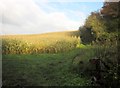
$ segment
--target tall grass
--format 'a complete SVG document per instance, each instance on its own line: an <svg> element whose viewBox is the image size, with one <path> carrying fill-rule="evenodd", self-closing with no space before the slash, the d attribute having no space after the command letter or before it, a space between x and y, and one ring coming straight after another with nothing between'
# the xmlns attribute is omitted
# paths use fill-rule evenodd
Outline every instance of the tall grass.
<svg viewBox="0 0 120 88"><path fill-rule="evenodd" d="M3 36L2 41L2 53L5 54L33 54L48 53L52 53L65 52L73 49L77 47L76 46L80 43L80 38L75 36L71 36L70 34L64 33L53 33L51 34L32 35L27 35L29 36L25 35L11 36Z"/></svg>

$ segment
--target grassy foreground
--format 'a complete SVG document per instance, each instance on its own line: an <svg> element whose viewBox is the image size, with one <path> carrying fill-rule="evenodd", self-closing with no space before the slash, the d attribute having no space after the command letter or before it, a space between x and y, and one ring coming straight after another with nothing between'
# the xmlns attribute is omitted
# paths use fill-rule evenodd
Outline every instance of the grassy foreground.
<svg viewBox="0 0 120 88"><path fill-rule="evenodd" d="M11 86L9 85L15 86L19 85L20 86L65 86L63 85L72 86L84 86L88 85L90 81L86 78L85 77L81 77L76 73L72 72L71 69L72 68L71 63L74 57L80 53L81 51L80 49L76 49L65 53L53 54L43 54L25 55L13 55L11 54L7 55L3 55L3 85L6 86L4 85Z"/></svg>

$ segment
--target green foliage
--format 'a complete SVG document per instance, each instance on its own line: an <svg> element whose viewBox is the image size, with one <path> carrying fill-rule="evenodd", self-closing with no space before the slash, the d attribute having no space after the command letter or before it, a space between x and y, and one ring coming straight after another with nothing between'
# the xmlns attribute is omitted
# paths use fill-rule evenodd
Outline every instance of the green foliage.
<svg viewBox="0 0 120 88"><path fill-rule="evenodd" d="M95 44L102 46L106 46L110 47L108 46L115 47L117 46L117 43L118 33L104 33L100 35L98 39L94 42L94 45L97 45Z"/></svg>
<svg viewBox="0 0 120 88"><path fill-rule="evenodd" d="M118 18L114 18L116 19L108 19L104 20L106 21L106 29L108 33L117 32L118 32L119 29L118 28L119 25L118 24L120 19Z"/></svg>
<svg viewBox="0 0 120 88"><path fill-rule="evenodd" d="M80 48L81 51L80 52L77 56L73 58L72 63L72 71L79 74L80 75L82 76L80 77L88 77L90 80L92 76L93 78L97 72L98 69L96 69L96 65L95 63L91 63L90 60L93 59L97 58L101 60L102 60L101 64L100 63L101 73L101 79L97 81L99 81L99 83L97 83L96 80L94 84L88 84L92 86L94 85L101 86L111 87L115 87L119 85L120 81L119 82L120 78L118 72L118 65L119 67L118 60L118 54L117 47L105 46L93 45L95 46L87 46L84 48ZM105 67L103 63L102 62L104 62L109 68L109 69ZM100 83L102 84L99 84Z"/></svg>
<svg viewBox="0 0 120 88"><path fill-rule="evenodd" d="M103 84L108 87L117 87L119 85L120 81L119 82L120 77L119 79L118 68L118 54L117 47L113 46L115 47L109 46L105 47L101 46L100 48L96 48L95 51L95 55L103 61L109 68L110 69L103 68L101 64L102 71L103 70L106 72L101 72L102 76L101 81L105 82Z"/></svg>
<svg viewBox="0 0 120 88"><path fill-rule="evenodd" d="M79 28L81 41L83 44L89 44L96 39L96 35L92 29L90 28L88 28L84 26L85 27L81 27Z"/></svg>
<svg viewBox="0 0 120 88"><path fill-rule="evenodd" d="M119 6L120 6L119 2L104 2L103 8L102 8L100 12L102 16L106 22L107 30L109 32L117 32L118 30L118 21L120 20L119 16L120 12Z"/></svg>
<svg viewBox="0 0 120 88"><path fill-rule="evenodd" d="M118 69L120 68L120 65L118 57L118 52L117 47L119 47L119 42L118 31L119 33L118 27L119 19L120 21L119 15L119 11L118 6L120 5L119 2L105 2L103 7L100 12L92 12L90 16L87 18L84 27L86 28L83 28L84 32L80 32L83 33L80 35L85 36L87 37L83 38L81 36L81 39L82 43L86 41L88 37L88 40L90 40L89 43L92 42L93 48L91 50L93 57L93 58L97 58L101 60L103 63L107 65L107 66L103 68L103 66L101 65L99 66L105 70L106 71L101 73L102 77L98 82L95 82L95 85L99 85L101 86L103 85L109 88L109 87L114 88L119 86L120 82L120 77ZM90 62L85 61L83 62L88 65L84 65L78 64L77 63L76 70L80 68L84 68L84 70L81 70L78 72L83 71L84 73L88 73L88 74L91 78L91 71L90 73L87 71L94 67L96 67L91 64L88 63ZM87 28L91 28L95 35L95 40L93 39L89 36L91 33L88 33ZM109 69L105 69L107 67L109 67ZM89 57L86 59L90 59L90 57ZM83 57L86 58L86 57L87 55ZM89 56L89 51L88 54ZM93 73L92 74L93 76Z"/></svg>
<svg viewBox="0 0 120 88"><path fill-rule="evenodd" d="M103 19L98 12L92 12L91 14L86 20L85 26L88 27L92 27L93 30L96 34L98 38L100 34L104 32L105 32L106 27L105 24L104 20Z"/></svg>
<svg viewBox="0 0 120 88"><path fill-rule="evenodd" d="M97 41L99 41L99 38L101 42L101 43L104 42L104 39L106 39L102 37L106 37L103 35L108 35L108 33L110 33L109 35L113 36L113 34L111 34L112 32L116 33L114 32L118 32L118 24L120 19L119 16L118 6L119 6L118 2L105 2L103 8L99 11L101 12L92 12L91 15L90 14L86 20L85 25L84 23L84 28L80 28L81 31L81 29L85 31L83 32L81 32L80 35L84 35L85 37L86 38L82 38L80 39L84 42L85 40L89 40L89 42L91 42L95 40L90 37L89 39L89 37L90 33L88 33L87 28L91 28L91 31L92 29L94 36L95 34L96 40ZM114 39L109 39L112 40ZM101 39L102 39L103 39L102 41Z"/></svg>
<svg viewBox="0 0 120 88"><path fill-rule="evenodd" d="M79 28L80 32L81 40L83 43L84 45L85 43L89 44L94 41L101 36L101 34L106 32L106 25L104 20L100 15L98 12L92 12L91 14L86 20L84 27L81 27Z"/></svg>

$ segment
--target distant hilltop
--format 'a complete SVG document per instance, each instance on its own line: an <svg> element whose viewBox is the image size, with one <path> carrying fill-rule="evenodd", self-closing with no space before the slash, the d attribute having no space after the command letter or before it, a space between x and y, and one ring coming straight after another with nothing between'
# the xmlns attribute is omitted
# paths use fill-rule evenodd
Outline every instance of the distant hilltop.
<svg viewBox="0 0 120 88"><path fill-rule="evenodd" d="M41 36L57 36L55 35L60 36L64 36L62 35L67 36L74 36L78 37L79 35L79 31L75 30L77 31L69 31L55 32L51 32L39 34L24 34L10 35L0 35L4 38L5 37L15 37L15 38L19 37L17 38L21 37L25 37L28 36L26 37L30 36L28 37L33 36L31 37L36 36L38 36L36 37Z"/></svg>

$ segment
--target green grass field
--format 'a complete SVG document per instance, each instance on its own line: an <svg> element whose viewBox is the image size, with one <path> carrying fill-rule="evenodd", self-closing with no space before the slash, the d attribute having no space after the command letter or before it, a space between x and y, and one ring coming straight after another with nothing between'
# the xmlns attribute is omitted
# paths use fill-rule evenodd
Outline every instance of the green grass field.
<svg viewBox="0 0 120 88"><path fill-rule="evenodd" d="M89 84L89 79L85 77L81 77L79 74L75 73L72 71L72 67L71 63L73 58L81 52L81 50L80 49L76 49L65 53L53 54L48 54L24 55L3 55L3 85L14 86L20 85L21 86L66 86L64 85L71 86L84 86Z"/></svg>

